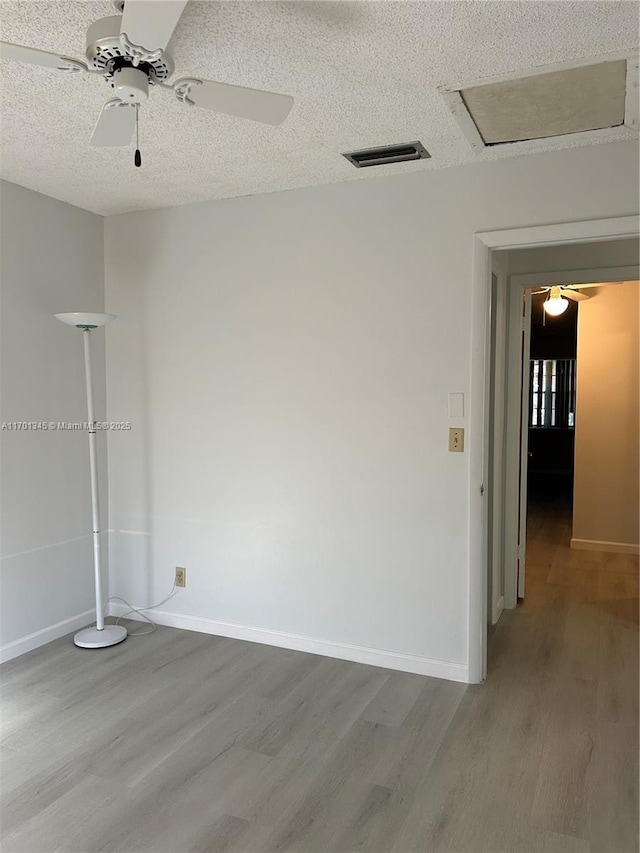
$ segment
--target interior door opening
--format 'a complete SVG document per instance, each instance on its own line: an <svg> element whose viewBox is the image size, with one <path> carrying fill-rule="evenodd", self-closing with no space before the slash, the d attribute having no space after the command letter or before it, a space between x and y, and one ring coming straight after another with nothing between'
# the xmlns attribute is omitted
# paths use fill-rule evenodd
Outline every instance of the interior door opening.
<svg viewBox="0 0 640 853"><path fill-rule="evenodd" d="M637 319L638 281L588 282L574 285L577 296L567 299L561 314L547 316L548 291L533 292L531 299L529 347L523 350L523 401L521 431L520 511L521 517L518 570L518 601L525 599L525 578L536 571L542 584L557 582L570 565L579 565L581 551L638 553L638 520L638 446L637 405L632 399L637 380ZM609 506L617 501L621 487L629 496L616 510L617 517L607 518ZM612 443L610 430L618 437Z"/></svg>
<svg viewBox="0 0 640 853"><path fill-rule="evenodd" d="M519 563L518 598L524 600L527 562L534 573L537 566L546 566L553 557L552 550L556 542L570 545L573 507L576 409L577 349L579 301L568 300L563 312L556 316L548 315L544 307L549 294L535 291L531 294L530 347L524 370L528 372L528 392L521 430L526 434L527 452L524 458L526 487L524 504L520 510L526 514L524 540L525 558Z"/></svg>
<svg viewBox="0 0 640 853"><path fill-rule="evenodd" d="M510 259L517 251L494 251L492 258L491 348L490 418L489 422L488 583L487 613L489 625L497 625L503 611L517 609L527 598L527 578L535 585L535 572L547 575L560 558L570 562L572 549L616 547L610 543L582 541L585 535L576 533L574 490L577 484L580 490L577 512L584 514L585 497L597 490L588 481L597 451L593 442L595 429L583 431L589 440L582 439L580 472L576 471L576 426L588 420L590 406L585 403L581 421L580 401L579 330L580 305L595 304L596 298L614 285L637 285L638 265L602 267L576 263L574 269L540 273L510 272ZM552 298L564 298L563 292L551 292L554 286L570 286L579 296L565 300L564 310L552 315L543 306ZM594 255L594 244L571 244L561 247L579 261L583 250L585 260ZM558 253L558 247L542 247L528 252L528 260L533 260L534 251ZM617 364L607 364L612 385L616 385ZM598 427L603 442L611 439L601 422ZM604 351L600 346L599 360L602 364ZM586 361L595 362L593 354Z"/></svg>

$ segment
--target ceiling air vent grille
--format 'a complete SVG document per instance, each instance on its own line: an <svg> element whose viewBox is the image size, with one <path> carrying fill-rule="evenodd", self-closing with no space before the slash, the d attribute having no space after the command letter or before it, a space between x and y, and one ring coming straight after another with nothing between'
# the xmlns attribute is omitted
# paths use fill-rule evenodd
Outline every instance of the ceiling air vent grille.
<svg viewBox="0 0 640 853"><path fill-rule="evenodd" d="M414 142L368 149L343 154L355 167L360 168L371 166L392 164L422 159L427 159L431 156L421 143L417 141Z"/></svg>

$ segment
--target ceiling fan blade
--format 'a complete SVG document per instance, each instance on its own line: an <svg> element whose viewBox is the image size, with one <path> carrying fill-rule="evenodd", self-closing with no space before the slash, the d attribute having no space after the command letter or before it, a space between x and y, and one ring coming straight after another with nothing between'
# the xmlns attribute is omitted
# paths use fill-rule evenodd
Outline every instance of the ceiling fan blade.
<svg viewBox="0 0 640 853"><path fill-rule="evenodd" d="M174 88L180 99L195 106L272 125L279 125L285 120L294 105L293 97L286 95L212 81L184 78L174 83Z"/></svg>
<svg viewBox="0 0 640 853"><path fill-rule="evenodd" d="M566 298L573 301L577 302L585 300L590 298L590 296L579 291L570 289L561 288L561 295Z"/></svg>
<svg viewBox="0 0 640 853"><path fill-rule="evenodd" d="M110 147L125 146L129 144L134 132L136 120L136 105L124 103L118 99L113 99L105 103L90 140L91 145L99 147Z"/></svg>
<svg viewBox="0 0 640 853"><path fill-rule="evenodd" d="M4 59L46 67L64 71L88 71L87 65L82 61L59 54L41 50L34 48L6 42L0 42L0 59Z"/></svg>
<svg viewBox="0 0 640 853"><path fill-rule="evenodd" d="M126 35L130 42L151 52L161 49L165 50L188 0L125 0L121 26L121 33Z"/></svg>

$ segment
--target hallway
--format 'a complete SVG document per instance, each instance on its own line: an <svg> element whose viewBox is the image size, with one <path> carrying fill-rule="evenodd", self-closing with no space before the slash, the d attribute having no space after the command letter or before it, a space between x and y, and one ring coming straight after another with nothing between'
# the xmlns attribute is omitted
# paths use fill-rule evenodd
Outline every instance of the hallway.
<svg viewBox="0 0 640 853"><path fill-rule="evenodd" d="M529 501L525 598L516 611L505 611L491 639L487 693L499 696L496 706L517 708L511 719L503 721L515 751L521 750L523 762L505 802L520 802L533 823L570 837L586 839L583 847L574 839L565 849L624 852L638 849L638 556L571 549L571 506L560 497L555 502Z"/></svg>
<svg viewBox="0 0 640 853"><path fill-rule="evenodd" d="M525 601L514 611L505 611L489 637L489 676L484 686L469 686L431 768L420 815L406 822L394 850L493 852L502 851L565 853L630 853L638 850L638 556L570 550L571 508L561 500L555 505L530 502Z"/></svg>

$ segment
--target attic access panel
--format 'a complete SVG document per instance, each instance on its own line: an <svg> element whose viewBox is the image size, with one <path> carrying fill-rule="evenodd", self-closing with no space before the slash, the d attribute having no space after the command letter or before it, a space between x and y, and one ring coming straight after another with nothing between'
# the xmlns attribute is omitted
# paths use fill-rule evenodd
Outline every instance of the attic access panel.
<svg viewBox="0 0 640 853"><path fill-rule="evenodd" d="M542 138L618 126L624 124L626 84L626 60L557 71L519 79L462 89L460 94L485 143L492 144Z"/></svg>
<svg viewBox="0 0 640 853"><path fill-rule="evenodd" d="M538 146L542 140L557 138L590 138L604 140L612 133L638 135L638 60L618 54L605 61L552 66L532 72L522 72L439 89L473 149L479 151L493 146L516 144L524 150Z"/></svg>

